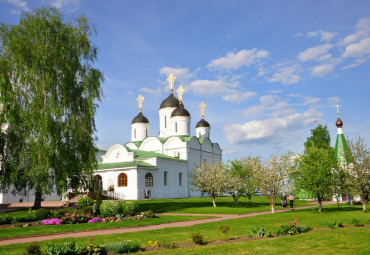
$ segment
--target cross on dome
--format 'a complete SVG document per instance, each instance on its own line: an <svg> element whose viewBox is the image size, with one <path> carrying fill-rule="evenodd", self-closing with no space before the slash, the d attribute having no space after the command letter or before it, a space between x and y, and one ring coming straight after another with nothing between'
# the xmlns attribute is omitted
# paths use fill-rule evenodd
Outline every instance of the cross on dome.
<svg viewBox="0 0 370 255"><path fill-rule="evenodd" d="M178 95L178 99L181 104L183 96L185 89L181 86L179 86L177 90L176 91Z"/></svg>
<svg viewBox="0 0 370 255"><path fill-rule="evenodd" d="M200 111L202 119L204 119L204 116L206 104L204 102L200 102L202 103L198 106L200 109Z"/></svg>
<svg viewBox="0 0 370 255"><path fill-rule="evenodd" d="M139 111L142 112L142 106L144 98L141 94L140 94L137 99L137 101L139 105Z"/></svg>
<svg viewBox="0 0 370 255"><path fill-rule="evenodd" d="M176 78L172 73L168 76L167 80L170 88L171 94L173 91L174 83L176 79Z"/></svg>
<svg viewBox="0 0 370 255"><path fill-rule="evenodd" d="M339 109L340 105L338 103L337 105L333 106L337 108L337 114L339 118Z"/></svg>

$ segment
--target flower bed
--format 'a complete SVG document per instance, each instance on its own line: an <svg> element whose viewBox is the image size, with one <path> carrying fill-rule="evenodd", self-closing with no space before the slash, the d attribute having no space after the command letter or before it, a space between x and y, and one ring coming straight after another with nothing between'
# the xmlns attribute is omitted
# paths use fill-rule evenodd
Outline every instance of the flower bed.
<svg viewBox="0 0 370 255"><path fill-rule="evenodd" d="M62 224L60 219L58 218L54 218L52 219L45 219L41 221L41 224L44 225L60 225Z"/></svg>

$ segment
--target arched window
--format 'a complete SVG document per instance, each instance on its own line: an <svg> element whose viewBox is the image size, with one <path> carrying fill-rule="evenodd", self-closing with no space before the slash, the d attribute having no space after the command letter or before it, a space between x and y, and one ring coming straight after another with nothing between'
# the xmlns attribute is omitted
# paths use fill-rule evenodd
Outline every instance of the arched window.
<svg viewBox="0 0 370 255"><path fill-rule="evenodd" d="M125 173L121 173L120 175L119 173L118 180L118 187L127 187L128 183L128 179L126 174Z"/></svg>
<svg viewBox="0 0 370 255"><path fill-rule="evenodd" d="M136 138L136 129L134 129L134 138Z"/></svg>
<svg viewBox="0 0 370 255"><path fill-rule="evenodd" d="M152 187L153 185L153 177L151 173L147 173L145 176L145 186Z"/></svg>
<svg viewBox="0 0 370 255"><path fill-rule="evenodd" d="M164 185L167 185L167 176L168 174L166 170L164 173Z"/></svg>
<svg viewBox="0 0 370 255"><path fill-rule="evenodd" d="M165 114L164 119L165 128L167 128L167 119Z"/></svg>
<svg viewBox="0 0 370 255"><path fill-rule="evenodd" d="M102 188L102 177L99 175L95 175L95 190L98 191L96 190L101 190Z"/></svg>
<svg viewBox="0 0 370 255"><path fill-rule="evenodd" d="M180 172L179 175L179 186L182 186L182 172Z"/></svg>
<svg viewBox="0 0 370 255"><path fill-rule="evenodd" d="M177 134L178 130L177 121L176 123L175 121L175 131Z"/></svg>

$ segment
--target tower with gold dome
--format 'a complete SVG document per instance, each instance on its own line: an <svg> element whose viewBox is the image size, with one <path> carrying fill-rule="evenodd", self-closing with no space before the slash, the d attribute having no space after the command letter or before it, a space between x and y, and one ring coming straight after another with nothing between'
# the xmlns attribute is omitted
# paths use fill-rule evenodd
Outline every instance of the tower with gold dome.
<svg viewBox="0 0 370 255"><path fill-rule="evenodd" d="M175 76L171 73L167 79L170 91L170 95L159 104L159 136L151 136L149 120L143 114L145 107L143 103L144 98L141 94L137 99L139 106L139 114L133 118L131 125L131 141L125 144L118 144L111 146L101 158L94 175L101 188L105 191L111 185L115 186L114 195L120 198L134 200L148 198L175 198L200 196L200 192L192 192L188 174L201 163L217 162L222 160L222 150L218 144L210 140L210 125L204 118L206 105L202 102L199 106L201 119L195 126L195 135L191 135L192 131L191 124L191 115L185 107L184 100L185 89L181 86L175 89ZM177 97L173 94L175 90Z"/></svg>
<svg viewBox="0 0 370 255"><path fill-rule="evenodd" d="M339 107L338 103L335 107L337 108L337 119L336 123L337 129L337 135L335 148L334 153L335 151L335 157L338 163L341 164L348 164L348 156L350 152L350 151L343 133L343 123L340 117L339 111Z"/></svg>

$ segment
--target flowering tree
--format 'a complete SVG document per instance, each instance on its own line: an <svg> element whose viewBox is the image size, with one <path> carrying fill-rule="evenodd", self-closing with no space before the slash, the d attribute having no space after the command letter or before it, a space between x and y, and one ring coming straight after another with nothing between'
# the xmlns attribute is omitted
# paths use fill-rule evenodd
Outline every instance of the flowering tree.
<svg viewBox="0 0 370 255"><path fill-rule="evenodd" d="M231 175L224 163L220 162L216 162L218 163L206 164L202 163L198 168L194 169L190 176L192 183L193 189L202 192L202 194L207 193L211 197L213 202L213 206L216 207L216 203L215 201L216 197L223 193L228 193L232 190L236 190L240 187L241 183L240 179Z"/></svg>
<svg viewBox="0 0 370 255"><path fill-rule="evenodd" d="M271 156L268 160L263 163L259 157L250 158L250 163L252 168L253 174L255 178L258 189L268 198L271 208L271 212L274 213L275 209L276 200L279 192L283 189L285 183L288 179L291 169L292 164L291 153L282 154L279 153Z"/></svg>

